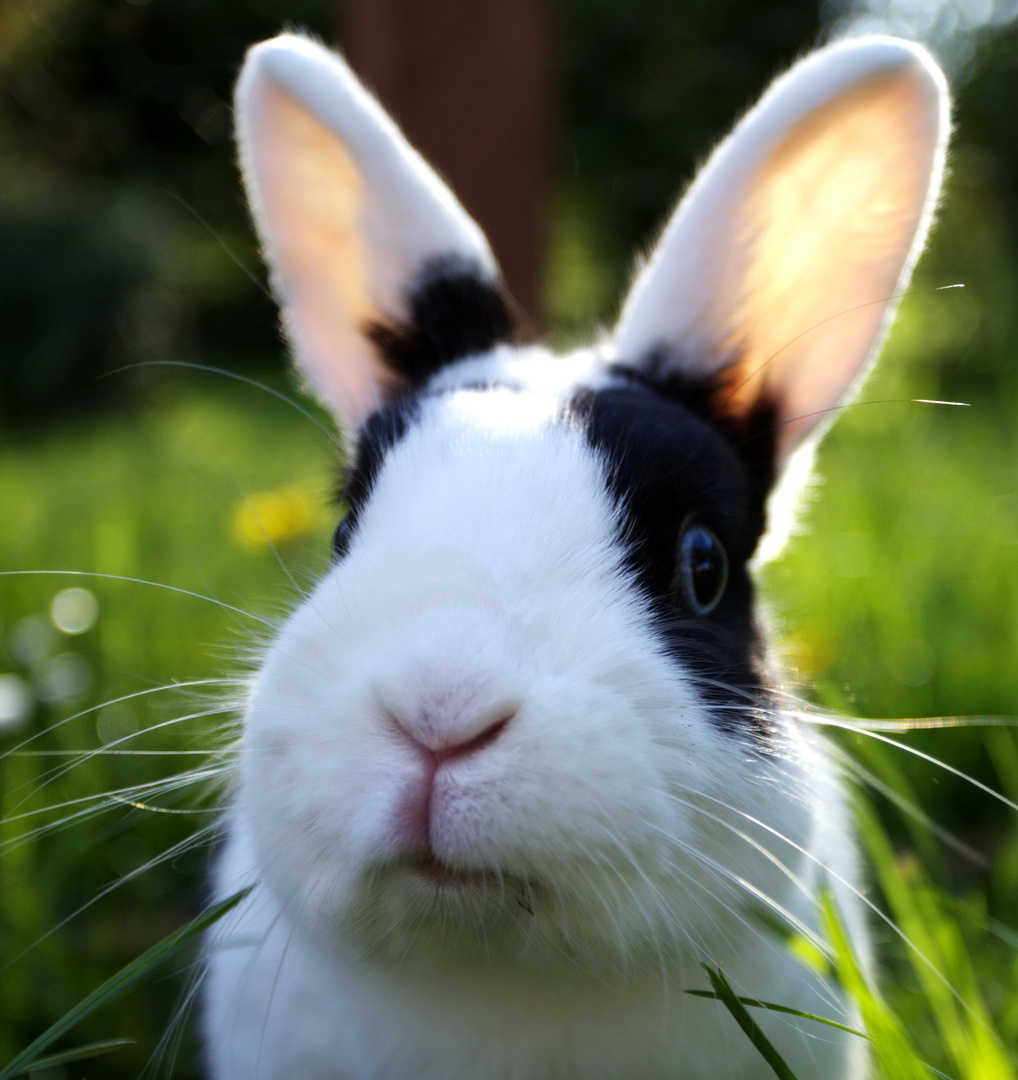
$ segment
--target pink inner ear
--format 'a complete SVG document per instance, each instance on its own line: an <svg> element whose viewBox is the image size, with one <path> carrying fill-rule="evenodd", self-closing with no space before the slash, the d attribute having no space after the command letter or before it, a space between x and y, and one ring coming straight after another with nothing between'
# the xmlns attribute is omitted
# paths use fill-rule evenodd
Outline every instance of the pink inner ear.
<svg viewBox="0 0 1018 1080"><path fill-rule="evenodd" d="M880 344L923 241L939 186L948 126L948 101L942 75L918 47L891 38L841 42L806 59L778 81L713 155L679 207L625 305L615 334L620 354L635 363L665 345L675 369L695 378L720 378L725 385L717 400L737 419L761 403L776 409L780 424L778 450L784 458L849 394Z"/></svg>
<svg viewBox="0 0 1018 1080"><path fill-rule="evenodd" d="M494 261L480 230L338 55L308 39L286 34L251 49L236 89L238 136L247 189L299 367L333 411L355 426L385 398L397 376L386 367L366 334L371 324L404 316L409 291L429 259L456 256L477 265L492 281L498 276Z"/></svg>
<svg viewBox="0 0 1018 1080"><path fill-rule="evenodd" d="M907 72L886 72L871 76L797 124L755 171L729 236L734 261L743 261L742 289L721 346L739 359L729 381L733 403L747 406L762 395L778 403L783 425L779 447L790 451L838 403L864 367L890 321L921 236L930 185L932 150L938 146L938 114L929 108L929 89Z"/></svg>
<svg viewBox="0 0 1018 1080"><path fill-rule="evenodd" d="M359 330L377 315L365 291L366 269L358 226L362 212L361 177L349 153L333 132L269 78L260 85L249 152L252 196L282 305L286 327L302 371L333 410L356 421L378 406L378 385L388 377Z"/></svg>

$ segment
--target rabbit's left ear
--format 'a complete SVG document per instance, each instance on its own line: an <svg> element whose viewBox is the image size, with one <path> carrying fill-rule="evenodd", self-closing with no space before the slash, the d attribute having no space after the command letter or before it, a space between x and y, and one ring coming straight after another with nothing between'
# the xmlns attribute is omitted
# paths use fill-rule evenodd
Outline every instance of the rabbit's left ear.
<svg viewBox="0 0 1018 1080"><path fill-rule="evenodd" d="M874 357L923 244L939 190L949 124L949 103L944 77L925 51L910 43L887 37L842 42L815 53L778 80L709 160L676 211L623 308L615 336L619 359L661 377L673 372L714 385L713 405L736 421L759 409L767 410L777 426L776 450L783 459L832 412Z"/></svg>
<svg viewBox="0 0 1018 1080"><path fill-rule="evenodd" d="M302 36L283 35L250 49L236 91L237 135L246 188L298 366L333 412L357 425L396 389L427 377L435 367L473 352L483 352L508 334L509 318L492 253L478 227L337 54ZM427 325L415 326L423 307Z"/></svg>

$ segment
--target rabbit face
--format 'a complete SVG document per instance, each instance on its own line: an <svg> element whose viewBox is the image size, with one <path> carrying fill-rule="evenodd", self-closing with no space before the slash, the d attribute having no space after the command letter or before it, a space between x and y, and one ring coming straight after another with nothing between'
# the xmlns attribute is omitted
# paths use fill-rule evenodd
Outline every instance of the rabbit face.
<svg viewBox="0 0 1018 1080"><path fill-rule="evenodd" d="M756 645L744 568L762 521L740 459L704 421L590 354L585 385L549 386L546 371L556 360L536 349L522 356L504 354L463 364L464 388L446 371L437 387L399 402L365 424L351 483L360 497L339 562L286 625L255 683L246 722L241 808L251 822L266 879L300 923L392 955L437 959L503 953L515 962L548 963L565 954L596 968L694 949L716 935L717 906L742 913L751 897L733 895L733 876L767 883L776 871L740 836L748 813L802 845L808 818L795 791L808 782L788 735L775 732L753 662ZM711 615L697 616L674 583L683 522L709 523L729 551L729 590ZM656 462L654 490L639 490L617 461L622 446ZM522 380L527 365L539 372L535 388Z"/></svg>

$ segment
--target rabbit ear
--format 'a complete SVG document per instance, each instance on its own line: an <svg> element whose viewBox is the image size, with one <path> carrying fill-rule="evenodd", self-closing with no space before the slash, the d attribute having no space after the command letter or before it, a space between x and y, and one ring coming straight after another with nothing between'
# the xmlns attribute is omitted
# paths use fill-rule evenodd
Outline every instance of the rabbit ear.
<svg viewBox="0 0 1018 1080"><path fill-rule="evenodd" d="M236 91L237 134L246 189L298 365L328 406L351 422L359 423L395 389L460 355L489 348L506 330L508 319L492 254L480 230L338 55L306 38L284 34L250 49ZM422 291L438 308L439 326L413 326L422 306ZM422 341L407 341L415 330Z"/></svg>
<svg viewBox="0 0 1018 1080"><path fill-rule="evenodd" d="M770 410L777 426L777 453L784 459L839 403L876 353L923 244L939 190L949 124L949 102L944 78L929 56L916 45L889 37L841 42L815 53L778 79L709 160L676 211L623 308L615 337L620 358L659 376L673 374L707 380L716 388L713 404L737 421L758 409Z"/></svg>

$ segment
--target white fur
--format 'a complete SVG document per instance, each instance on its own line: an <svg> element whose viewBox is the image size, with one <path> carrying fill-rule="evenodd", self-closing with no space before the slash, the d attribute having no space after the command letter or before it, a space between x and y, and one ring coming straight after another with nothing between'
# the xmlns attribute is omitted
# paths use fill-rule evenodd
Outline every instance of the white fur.
<svg viewBox="0 0 1018 1080"><path fill-rule="evenodd" d="M561 413L577 387L604 388L611 346L555 360L544 350L500 347L440 371L407 435L388 452L346 554L283 626L252 685L216 895L256 886L210 941L205 1028L214 1080L718 1080L763 1080L771 1070L721 1005L683 993L706 984L701 963L719 965L739 992L853 1023L857 1019L838 988L796 959L772 924L817 941L817 896L831 887L865 966L869 950L844 791L822 740L781 714L766 750L719 727L688 673L664 650L643 597L627 572L605 463ZM287 37L254 49L239 88L242 152L259 226L287 291L291 223L285 200L296 195L278 162L280 203L269 208L261 169L279 131L258 124L258 96L280 86L344 143L337 161L373 162L388 214L407 210L407 227L357 233L403 259L369 305L391 314L422 260L445 242L475 250L473 228L339 61L307 41ZM781 80L708 166L626 306L615 342L628 362L664 342L691 364L696 315L720 309L695 293L717 279L683 280L677 238L718 236L715 214L732 212L738 170L814 118L877 71L892 71L933 111L915 116L914 172L938 173L941 142L939 84L927 60L910 46L881 41L824 50ZM862 1076L863 1041L793 1016L757 1016L798 1076L836 1080ZM335 349L302 361L354 421L391 387L345 311ZM868 324L869 342L835 365L839 396L864 362L886 316ZM424 844L461 882L430 878L411 863ZM321 312L292 301L286 300L298 346ZM898 230L891 260L897 282L916 254ZM922 236L932 196L916 182L912 227ZM816 406L827 407L833 382L808 375ZM708 326L698 370L711 372L718 355ZM499 731L476 750L435 758L444 747L461 747ZM781 406L802 408L797 389Z"/></svg>

